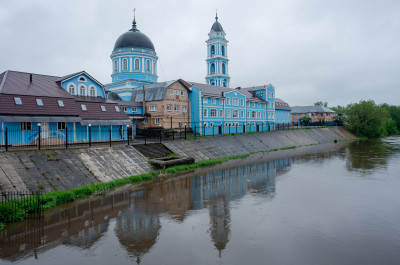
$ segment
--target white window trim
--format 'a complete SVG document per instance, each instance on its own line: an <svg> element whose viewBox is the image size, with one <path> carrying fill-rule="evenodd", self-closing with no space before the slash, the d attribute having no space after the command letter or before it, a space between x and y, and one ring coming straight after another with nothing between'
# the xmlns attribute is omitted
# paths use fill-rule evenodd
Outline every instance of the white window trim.
<svg viewBox="0 0 400 265"><path fill-rule="evenodd" d="M78 87L79 93L80 96L87 96L87 89L86 85L82 84L81 83ZM81 88L84 88L85 93L86 94L82 95L81 90Z"/></svg>
<svg viewBox="0 0 400 265"><path fill-rule="evenodd" d="M90 85L89 88L89 96L90 96L93 97L97 97L97 90L95 86L94 85ZM94 95L92 96L91 93L92 89L94 89Z"/></svg>
<svg viewBox="0 0 400 265"><path fill-rule="evenodd" d="M84 76L80 76L78 79L79 82L87 82L87 80ZM81 81L81 79L82 79L82 80Z"/></svg>
<svg viewBox="0 0 400 265"><path fill-rule="evenodd" d="M207 109L203 109L203 117L208 117L208 110Z"/></svg>
<svg viewBox="0 0 400 265"><path fill-rule="evenodd" d="M159 124L159 118L155 118L155 124Z"/></svg>
<svg viewBox="0 0 400 265"><path fill-rule="evenodd" d="M134 60L134 71L140 71L140 59L136 58ZM138 66L136 69L136 62L138 62L137 66Z"/></svg>
<svg viewBox="0 0 400 265"><path fill-rule="evenodd" d="M157 105L149 105L149 111L157 111Z"/></svg>
<svg viewBox="0 0 400 265"><path fill-rule="evenodd" d="M166 106L167 111L172 111L172 105L171 104L167 104L167 108Z"/></svg>
<svg viewBox="0 0 400 265"><path fill-rule="evenodd" d="M214 109L210 109L210 117L212 118L216 118L218 114L217 113L217 109L212 108ZM215 115L212 115L213 111L215 111Z"/></svg>
<svg viewBox="0 0 400 265"><path fill-rule="evenodd" d="M129 68L128 63L128 59L127 58L123 58L122 61L122 71L128 71Z"/></svg>
<svg viewBox="0 0 400 265"><path fill-rule="evenodd" d="M67 92L71 94L72 95L76 95L77 93L76 85L73 83L68 83L67 86ZM70 88L72 85L74 89L74 93L71 93Z"/></svg>

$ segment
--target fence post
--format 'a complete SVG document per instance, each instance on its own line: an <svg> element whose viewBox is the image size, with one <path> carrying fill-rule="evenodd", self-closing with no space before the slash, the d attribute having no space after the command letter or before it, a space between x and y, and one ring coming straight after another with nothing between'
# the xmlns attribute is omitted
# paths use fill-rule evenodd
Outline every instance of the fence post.
<svg viewBox="0 0 400 265"><path fill-rule="evenodd" d="M91 129L91 124L89 124L89 147L91 147L91 140L92 136Z"/></svg>
<svg viewBox="0 0 400 265"><path fill-rule="evenodd" d="M127 127L127 135L128 147L130 143L129 144L130 139L128 138L130 138L129 131L129 125L127 125L126 129Z"/></svg>
<svg viewBox="0 0 400 265"><path fill-rule="evenodd" d="M109 135L110 137L109 142L111 148L112 145L112 125L110 125L110 135Z"/></svg>
<svg viewBox="0 0 400 265"><path fill-rule="evenodd" d="M184 136L185 134L185 141L187 138L187 132L186 127L187 129L187 125L185 122L185 131Z"/></svg>
<svg viewBox="0 0 400 265"><path fill-rule="evenodd" d="M7 152L8 150L8 127L5 127L5 146Z"/></svg>
<svg viewBox="0 0 400 265"><path fill-rule="evenodd" d="M38 147L40 151L41 147L41 126L39 122L38 126L39 124L38 128L39 132L38 131L39 138L38 142L39 146Z"/></svg>
<svg viewBox="0 0 400 265"><path fill-rule="evenodd" d="M205 136L205 126L203 126L203 136Z"/></svg>
<svg viewBox="0 0 400 265"><path fill-rule="evenodd" d="M145 145L147 144L146 131L144 131L144 135Z"/></svg>
<svg viewBox="0 0 400 265"><path fill-rule="evenodd" d="M68 148L68 127L66 127L66 137L65 144L67 150Z"/></svg>

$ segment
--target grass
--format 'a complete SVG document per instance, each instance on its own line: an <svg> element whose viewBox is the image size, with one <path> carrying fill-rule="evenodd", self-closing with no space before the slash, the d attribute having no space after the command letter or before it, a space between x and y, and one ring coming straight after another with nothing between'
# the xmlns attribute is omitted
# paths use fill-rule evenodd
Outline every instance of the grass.
<svg viewBox="0 0 400 265"><path fill-rule="evenodd" d="M58 161L62 159L58 157L54 157L50 154L47 154L47 161Z"/></svg>

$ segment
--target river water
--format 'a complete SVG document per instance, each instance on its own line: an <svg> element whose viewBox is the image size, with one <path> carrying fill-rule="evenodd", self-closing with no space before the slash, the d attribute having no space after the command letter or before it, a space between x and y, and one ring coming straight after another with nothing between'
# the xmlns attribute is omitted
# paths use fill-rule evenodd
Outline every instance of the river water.
<svg viewBox="0 0 400 265"><path fill-rule="evenodd" d="M162 178L140 185L123 187L105 195L77 202L46 214L42 220L31 220L10 226L0 237L0 264L150 264L347 264L400 264L400 137L389 137L383 139L312 146L255 155L245 159L232 161L210 168L198 170L171 178Z"/></svg>

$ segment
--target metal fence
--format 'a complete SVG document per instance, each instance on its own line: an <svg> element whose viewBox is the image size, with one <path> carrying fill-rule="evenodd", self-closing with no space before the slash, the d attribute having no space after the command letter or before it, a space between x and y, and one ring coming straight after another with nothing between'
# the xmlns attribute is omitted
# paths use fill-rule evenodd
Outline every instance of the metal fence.
<svg viewBox="0 0 400 265"><path fill-rule="evenodd" d="M27 149L57 148L67 148L75 146L86 146L90 147L93 145L107 145L111 146L114 144L130 144L133 138L132 135L132 128L123 126L103 127L89 127L73 130L68 128L60 130L47 129L39 127L28 130L24 130L20 128L10 128L6 127L0 130L0 149L10 150Z"/></svg>
<svg viewBox="0 0 400 265"><path fill-rule="evenodd" d="M21 209L24 213L28 214L28 218L34 219L38 219L43 217L43 197L40 192L22 191L0 191L0 211L2 220L3 219L8 217L3 215L18 213Z"/></svg>

